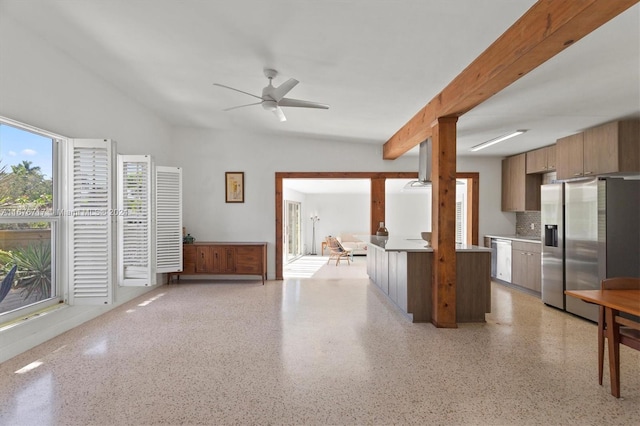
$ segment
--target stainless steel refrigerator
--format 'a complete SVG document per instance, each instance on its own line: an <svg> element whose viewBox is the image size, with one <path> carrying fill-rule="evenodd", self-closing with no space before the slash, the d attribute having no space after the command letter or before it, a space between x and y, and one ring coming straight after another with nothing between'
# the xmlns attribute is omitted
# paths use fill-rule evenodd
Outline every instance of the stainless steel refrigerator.
<svg viewBox="0 0 640 426"><path fill-rule="evenodd" d="M586 181L565 183L565 286L566 290L596 289L600 288L600 281L605 278L623 276L640 277L640 180L627 180L619 178L598 178ZM565 310L593 321L597 321L598 307L568 296L565 301Z"/></svg>
<svg viewBox="0 0 640 426"><path fill-rule="evenodd" d="M588 289L598 289L603 278L621 276L640 277L640 180L634 180L610 177L556 184L543 185L541 193L542 255L542 302L597 322L597 307L574 298L564 296L563 290Z"/></svg>
<svg viewBox="0 0 640 426"><path fill-rule="evenodd" d="M542 281L541 296L544 303L561 309L565 309L564 279L564 184L560 183L541 185L541 228L542 268L541 275Z"/></svg>

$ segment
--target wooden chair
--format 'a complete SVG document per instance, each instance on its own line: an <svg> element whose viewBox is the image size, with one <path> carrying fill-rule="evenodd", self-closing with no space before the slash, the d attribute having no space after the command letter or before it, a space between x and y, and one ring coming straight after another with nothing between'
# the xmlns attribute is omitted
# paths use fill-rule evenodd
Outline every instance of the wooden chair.
<svg viewBox="0 0 640 426"><path fill-rule="evenodd" d="M620 341L619 343L640 351L640 323L623 317L618 316L613 320L620 325ZM611 324L605 324L605 309L601 305L599 309L598 334L598 341L599 383L602 386L603 376L603 368L606 328ZM601 289L624 290L640 289L640 278L622 277L617 277L613 278L608 278L601 281Z"/></svg>
<svg viewBox="0 0 640 426"><path fill-rule="evenodd" d="M341 259L346 259L349 266L350 264L351 252L343 247L336 237L327 237L326 240L329 251L329 258L326 264L329 264L332 259L336 259L336 266L338 265Z"/></svg>

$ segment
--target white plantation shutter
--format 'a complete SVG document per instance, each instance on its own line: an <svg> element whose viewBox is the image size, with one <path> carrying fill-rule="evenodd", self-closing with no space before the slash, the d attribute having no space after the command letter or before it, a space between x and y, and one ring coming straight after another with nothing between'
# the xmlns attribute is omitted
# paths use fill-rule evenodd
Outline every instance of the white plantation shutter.
<svg viewBox="0 0 640 426"><path fill-rule="evenodd" d="M152 266L153 251L152 194L152 166L151 157L147 155L118 155L118 208L117 212L118 234L118 283L123 286L146 286L155 284L155 272Z"/></svg>
<svg viewBox="0 0 640 426"><path fill-rule="evenodd" d="M161 273L182 271L182 168L156 166L155 185L156 192L155 199L156 234L156 272Z"/></svg>
<svg viewBox="0 0 640 426"><path fill-rule="evenodd" d="M113 227L111 211L113 204L113 194L112 171L114 147L112 140L92 140L76 139L70 141L69 154L69 184L71 191L68 199L69 231L68 235L69 247L69 303L78 305L112 304L113 254Z"/></svg>

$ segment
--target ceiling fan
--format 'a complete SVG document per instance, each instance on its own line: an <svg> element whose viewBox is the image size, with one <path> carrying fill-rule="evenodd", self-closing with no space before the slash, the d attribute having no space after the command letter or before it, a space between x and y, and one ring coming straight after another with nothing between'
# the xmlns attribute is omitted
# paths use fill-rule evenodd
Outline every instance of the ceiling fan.
<svg viewBox="0 0 640 426"><path fill-rule="evenodd" d="M260 102L236 106L222 110L227 111L248 106L261 104L265 110L272 111L281 122L287 120L281 107L300 107L307 108L328 109L330 105L316 102L286 98L285 95L295 87L299 82L298 80L291 78L277 87L272 86L272 80L277 76L278 72L272 69L264 69L265 76L269 79L269 83L262 91L262 96L258 96L241 90L224 85L216 83L214 85L232 90L249 95L260 100Z"/></svg>

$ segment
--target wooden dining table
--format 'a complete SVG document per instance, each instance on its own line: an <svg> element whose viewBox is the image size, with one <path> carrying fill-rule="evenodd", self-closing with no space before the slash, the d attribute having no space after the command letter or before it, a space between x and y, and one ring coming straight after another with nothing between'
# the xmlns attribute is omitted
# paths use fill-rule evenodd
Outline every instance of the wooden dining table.
<svg viewBox="0 0 640 426"><path fill-rule="evenodd" d="M619 350L620 340L619 323L615 320L621 312L637 316L640 316L640 290L569 290L565 291L566 295L580 299L586 302L599 305L605 307L605 313L604 320L607 325L605 330L608 343L609 366L611 387L611 394L617 398L620 398L620 361Z"/></svg>

